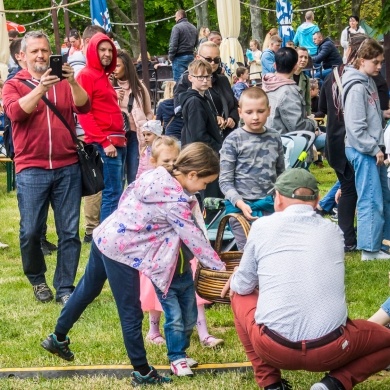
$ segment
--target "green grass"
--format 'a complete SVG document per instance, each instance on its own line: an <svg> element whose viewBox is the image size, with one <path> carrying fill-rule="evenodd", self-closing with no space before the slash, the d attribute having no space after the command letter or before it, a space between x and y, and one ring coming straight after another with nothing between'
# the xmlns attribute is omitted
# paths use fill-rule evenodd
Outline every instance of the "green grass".
<svg viewBox="0 0 390 390"><path fill-rule="evenodd" d="M75 362L68 363L44 351L40 346L40 341L52 331L61 309L59 305L52 303L44 305L34 301L32 289L22 271L18 239L19 217L15 192L6 194L5 170L0 166L0 241L8 243L11 247L0 251L1 274L0 279L0 368L88 365L129 364L123 344L117 312L109 287L106 285L101 295L86 311L71 331L72 348L76 356ZM385 261L361 262L359 254L347 254L346 259L346 278L348 307L351 318L368 318L389 295L389 263ZM225 339L225 346L217 350L209 350L201 347L195 331L188 354L202 363L242 362L247 360L235 331L232 314L228 305L216 305L211 309L206 311L209 326L212 333ZM103 376L55 379L36 378L32 379L0 379L0 389L70 389L74 390L85 389L122 389L129 388L129 380ZM257 389L252 372L243 373L231 372L217 374L200 374L192 379L175 379L173 384L163 387L169 389L208 389L213 390L236 389ZM284 372L283 375L294 385L294 389L309 389L310 385L322 377L322 373ZM330 168L318 169L314 167L312 171L319 181L322 196L336 179ZM383 389L390 388L390 376L386 373L381 373L356 388L361 389ZM148 358L151 364L160 365L167 364L165 347L147 345ZM84 243L77 278L82 276L89 251L89 246ZM56 259L53 255L46 258L48 267L47 280L51 285ZM50 241L55 242L56 238L52 214L50 214L48 225L48 236ZM143 323L147 329L147 315Z"/></svg>

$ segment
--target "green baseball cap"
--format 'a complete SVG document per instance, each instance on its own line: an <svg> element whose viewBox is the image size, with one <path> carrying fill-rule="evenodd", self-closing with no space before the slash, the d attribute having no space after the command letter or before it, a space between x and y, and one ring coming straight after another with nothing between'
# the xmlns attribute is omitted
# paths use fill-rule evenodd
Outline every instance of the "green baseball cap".
<svg viewBox="0 0 390 390"><path fill-rule="evenodd" d="M274 190L276 190L282 195L289 198L301 200L316 200L318 196L319 191L316 178L312 174L306 170L302 168L292 168L287 170L278 177L274 186ZM313 191L313 195L297 195L293 193L300 188L305 188L309 189Z"/></svg>

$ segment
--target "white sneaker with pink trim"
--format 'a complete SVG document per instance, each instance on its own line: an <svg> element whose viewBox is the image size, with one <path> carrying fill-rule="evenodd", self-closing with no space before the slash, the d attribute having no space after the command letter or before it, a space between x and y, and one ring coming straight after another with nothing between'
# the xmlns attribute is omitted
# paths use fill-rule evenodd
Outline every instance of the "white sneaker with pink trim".
<svg viewBox="0 0 390 390"><path fill-rule="evenodd" d="M180 377L181 376L188 376L192 377L194 375L192 371L187 362L187 358L182 358L176 360L172 362L170 366L172 374L173 374Z"/></svg>

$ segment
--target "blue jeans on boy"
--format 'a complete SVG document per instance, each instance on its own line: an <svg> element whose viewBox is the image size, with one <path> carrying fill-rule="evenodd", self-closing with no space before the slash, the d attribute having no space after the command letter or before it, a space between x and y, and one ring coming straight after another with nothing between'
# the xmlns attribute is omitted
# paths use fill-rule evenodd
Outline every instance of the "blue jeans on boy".
<svg viewBox="0 0 390 390"><path fill-rule="evenodd" d="M192 55L184 55L180 56L176 56L172 61L172 66L173 78L176 83L180 78L183 73L188 69L188 65L194 60L194 56Z"/></svg>
<svg viewBox="0 0 390 390"><path fill-rule="evenodd" d="M330 213L334 207L338 206L337 205L335 201L335 197L336 193L340 187L340 183L338 180L327 193L319 202L320 207L328 213Z"/></svg>
<svg viewBox="0 0 390 390"><path fill-rule="evenodd" d="M168 357L171 362L186 357L186 351L190 345L190 338L197 319L197 309L195 293L195 288L191 270L182 274L174 276L168 291L166 295L155 286L155 290L164 312L165 318L164 331L168 353Z"/></svg>
<svg viewBox="0 0 390 390"><path fill-rule="evenodd" d="M143 313L141 307L140 298L140 288L139 271L126 265L110 259L100 252L93 241L88 262L84 274L77 285L73 293L62 310L56 324L55 331L63 334L67 334L82 314L88 305L100 294L106 280L108 277L109 282L117 307L121 323L122 331L126 350L131 362L134 367L141 366L147 363L146 354L143 341L142 328Z"/></svg>
<svg viewBox="0 0 390 390"><path fill-rule="evenodd" d="M104 162L103 166L104 186L105 186L102 192L102 199L100 217L100 222L104 221L109 216L116 210L123 191L124 183L124 169L126 157L126 147L117 147L117 156L113 158L106 155L102 146L97 144L98 149Z"/></svg>
<svg viewBox="0 0 390 390"><path fill-rule="evenodd" d="M20 244L23 267L24 272L32 285L46 283L45 273L47 269L44 257L41 248L41 237L47 218L49 204L51 204L54 212L54 217L58 239L57 263L53 281L53 285L56 291L56 299L73 292L75 278L80 256L81 244L79 237L79 225L81 194L81 177L79 163L55 169L27 168L16 174L17 197L20 214Z"/></svg>
<svg viewBox="0 0 390 390"><path fill-rule="evenodd" d="M314 142L315 148L316 146L317 151L323 151L325 147L326 141L326 133L322 133L317 136L316 137Z"/></svg>
<svg viewBox="0 0 390 390"><path fill-rule="evenodd" d="M137 131L129 131L127 134L127 141L126 164L126 172L127 184L131 184L135 180L138 169L139 161L139 145L137 137Z"/></svg>
<svg viewBox="0 0 390 390"><path fill-rule="evenodd" d="M390 227L388 221L390 221L390 192L387 183L387 170L384 165L380 166L376 166L376 157L361 153L350 146L345 149L347 158L352 165L355 172L355 181L358 198L357 203L357 248L372 252L379 251L382 246L382 239L390 239Z"/></svg>
<svg viewBox="0 0 390 390"><path fill-rule="evenodd" d="M390 317L390 296L381 306L381 307Z"/></svg>

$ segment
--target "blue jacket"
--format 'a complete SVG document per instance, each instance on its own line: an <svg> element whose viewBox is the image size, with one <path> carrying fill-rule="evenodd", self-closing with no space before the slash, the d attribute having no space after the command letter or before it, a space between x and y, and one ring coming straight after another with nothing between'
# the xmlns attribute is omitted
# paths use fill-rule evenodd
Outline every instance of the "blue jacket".
<svg viewBox="0 0 390 390"><path fill-rule="evenodd" d="M174 98L170 99L167 99L160 102L157 108L156 119L162 121L165 132L165 134L171 136L176 137L180 142L181 138L181 133L184 123L182 118L178 116L175 116L174 109Z"/></svg>
<svg viewBox="0 0 390 390"><path fill-rule="evenodd" d="M274 68L275 58L275 53L270 49L266 49L263 53L261 57L262 73L263 76L269 73L275 73L276 69Z"/></svg>
<svg viewBox="0 0 390 390"><path fill-rule="evenodd" d="M318 26L311 23L306 22L301 25L297 28L296 34L293 41L295 46L305 47L308 51L311 57L317 54L317 47L313 40L313 34L321 30Z"/></svg>
<svg viewBox="0 0 390 390"><path fill-rule="evenodd" d="M330 69L334 66L338 66L343 63L342 58L339 52L331 39L327 36L321 43L318 47L318 54L312 57L313 62L318 66L322 61L324 69Z"/></svg>

